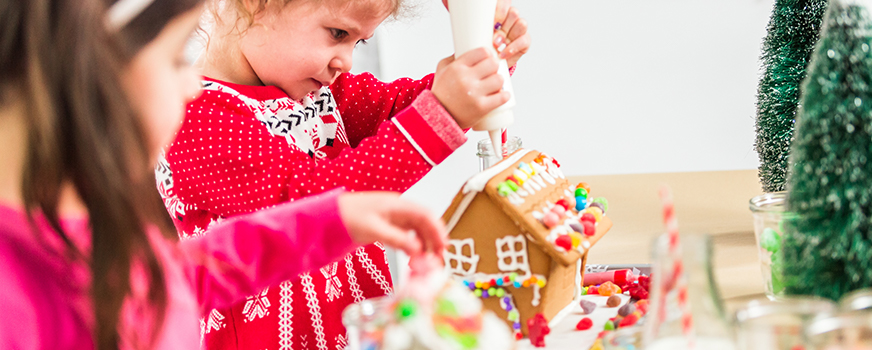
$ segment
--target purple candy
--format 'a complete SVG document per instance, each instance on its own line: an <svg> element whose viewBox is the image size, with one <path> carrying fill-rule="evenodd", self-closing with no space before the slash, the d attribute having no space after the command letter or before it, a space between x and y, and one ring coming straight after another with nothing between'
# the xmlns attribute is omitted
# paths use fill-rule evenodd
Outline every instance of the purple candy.
<svg viewBox="0 0 872 350"><path fill-rule="evenodd" d="M484 298L488 298L489 296L488 292L486 290L482 290L482 296L480 297Z"/></svg>
<svg viewBox="0 0 872 350"><path fill-rule="evenodd" d="M580 300L579 304L585 314L591 314L596 308L596 304L593 302L586 300Z"/></svg>
<svg viewBox="0 0 872 350"><path fill-rule="evenodd" d="M519 322L515 322L513 323L513 327L515 330L519 330L521 328L521 324Z"/></svg>
<svg viewBox="0 0 872 350"><path fill-rule="evenodd" d="M570 223L570 227L576 232L580 233L584 233L584 229L582 225L578 223L572 222L574 223Z"/></svg>
<svg viewBox="0 0 872 350"><path fill-rule="evenodd" d="M627 304L619 308L618 313L619 316L625 317L628 315L632 314L636 309L634 303L627 303Z"/></svg>
<svg viewBox="0 0 872 350"><path fill-rule="evenodd" d="M603 204L602 204L598 202L594 202L590 204L589 207L598 207L604 214L605 212L604 208Z"/></svg>
<svg viewBox="0 0 872 350"><path fill-rule="evenodd" d="M470 283L468 286L472 292L473 291L476 289L476 288L474 284Z"/></svg>
<svg viewBox="0 0 872 350"><path fill-rule="evenodd" d="M511 311L513 309L511 305L512 304L506 304L505 311Z"/></svg>

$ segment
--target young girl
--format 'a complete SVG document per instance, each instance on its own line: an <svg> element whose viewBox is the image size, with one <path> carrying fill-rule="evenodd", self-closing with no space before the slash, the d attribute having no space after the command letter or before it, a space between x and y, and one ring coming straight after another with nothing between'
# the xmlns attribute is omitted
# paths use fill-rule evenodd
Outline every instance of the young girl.
<svg viewBox="0 0 872 350"><path fill-rule="evenodd" d="M443 59L434 73L420 80L403 79L383 84L370 74L350 75L353 47L371 37L377 26L401 6L400 0L231 0L213 3L214 23L206 50L199 62L206 74L204 95L189 105L184 123L157 172L160 191L182 237L199 235L222 218L250 212L342 186L350 190L405 191L467 140L463 132L489 111L508 101L497 71L498 61L482 48L459 57ZM301 348L334 349L344 347L346 340L340 314L348 304L391 293L392 283L382 247L372 244L293 282L291 293L282 294L275 286L250 297L270 306L265 313L252 309L247 301L206 314L205 344L211 349L278 349ZM504 1L496 17L500 24L494 41L512 66L530 45L525 21ZM290 318L275 310L293 310Z"/></svg>
<svg viewBox="0 0 872 350"><path fill-rule="evenodd" d="M279 206L217 225L209 236L177 244L165 237L172 230L154 187L150 171L161 147L171 138L182 117L184 103L198 93L197 76L179 60L185 41L197 24L200 11L199 0L120 0L106 13L100 0L30 0L5 2L0 7L0 168L0 279L4 280L0 293L0 341L3 349L196 349L200 343L199 315L202 311L226 305L252 292L333 260L358 246L379 239L415 253L430 245L435 252L441 250L443 230L436 219L392 194L351 194L334 191L312 199ZM426 243L407 237L408 229L416 230ZM124 102L125 94L135 97L131 108Z"/></svg>

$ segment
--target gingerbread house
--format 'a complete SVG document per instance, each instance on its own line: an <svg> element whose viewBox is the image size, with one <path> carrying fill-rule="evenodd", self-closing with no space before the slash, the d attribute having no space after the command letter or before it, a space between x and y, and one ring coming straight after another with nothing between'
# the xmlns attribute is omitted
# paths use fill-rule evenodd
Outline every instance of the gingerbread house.
<svg viewBox="0 0 872 350"><path fill-rule="evenodd" d="M571 184L560 170L557 161L539 152L521 149L467 181L442 217L449 231L449 245L444 255L445 269L483 300L484 305L506 321L519 338L527 333L527 320L541 312L549 321L562 312L569 312L580 292L588 250L611 228L612 223L604 214L607 205L602 198L593 199L586 184Z"/></svg>

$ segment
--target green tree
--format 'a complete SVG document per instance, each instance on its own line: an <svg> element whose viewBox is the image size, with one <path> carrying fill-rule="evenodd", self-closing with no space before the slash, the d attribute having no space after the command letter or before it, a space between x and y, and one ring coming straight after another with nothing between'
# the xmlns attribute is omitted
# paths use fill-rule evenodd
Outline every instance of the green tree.
<svg viewBox="0 0 872 350"><path fill-rule="evenodd" d="M851 290L872 286L872 86L872 22L866 2L833 0L829 6L820 40L812 56L808 76L803 85L802 108L798 113L795 138L791 148L787 208L798 218L785 222L783 252L786 293L791 294L811 294L836 300Z"/></svg>
<svg viewBox="0 0 872 350"><path fill-rule="evenodd" d="M806 74L806 69L812 51L818 39L822 18L827 6L827 0L776 0L767 29L767 35L764 40L762 57L763 75L759 83L757 96L756 147L760 161L759 176L765 192L784 191L787 168L788 152L794 129L794 124L800 93L800 85Z"/></svg>

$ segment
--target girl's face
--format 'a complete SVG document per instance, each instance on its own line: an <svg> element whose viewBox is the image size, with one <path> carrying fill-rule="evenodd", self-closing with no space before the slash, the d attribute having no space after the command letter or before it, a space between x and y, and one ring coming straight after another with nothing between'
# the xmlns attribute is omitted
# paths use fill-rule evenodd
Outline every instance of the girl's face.
<svg viewBox="0 0 872 350"><path fill-rule="evenodd" d="M245 33L240 42L242 54L263 85L276 85L296 101L310 93L332 83L340 73L348 72L352 65L352 55L355 45L371 37L378 25L390 15L388 10L373 10L373 1L354 1L332 0L317 1L307 0L295 0L283 6L276 1L267 4L267 8L259 14L254 23Z"/></svg>
<svg viewBox="0 0 872 350"><path fill-rule="evenodd" d="M154 40L150 42L135 55L124 72L122 78L123 86L133 108L143 119L143 124L148 134L149 147L152 153L152 159L155 159L161 149L172 142L175 134L181 125L187 103L198 97L200 89L198 72L184 59L184 46L198 23L202 8L197 8L172 19Z"/></svg>

